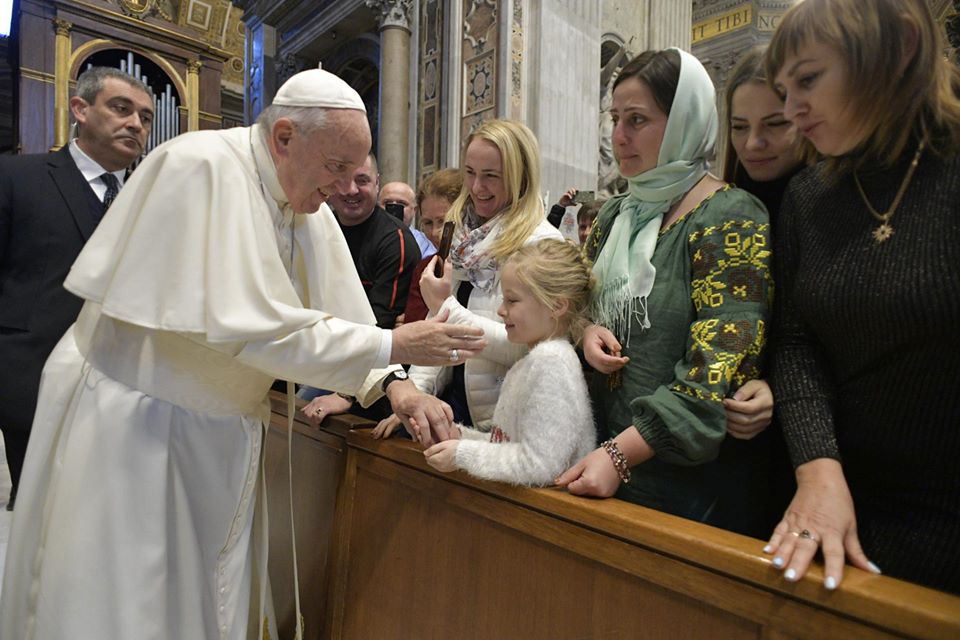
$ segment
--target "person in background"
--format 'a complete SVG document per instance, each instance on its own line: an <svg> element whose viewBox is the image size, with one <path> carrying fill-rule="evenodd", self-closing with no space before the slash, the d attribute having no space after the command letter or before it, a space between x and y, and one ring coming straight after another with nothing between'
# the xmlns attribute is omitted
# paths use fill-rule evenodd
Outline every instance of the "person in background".
<svg viewBox="0 0 960 640"><path fill-rule="evenodd" d="M755 47L744 54L731 71L726 90L726 109L729 117L724 158L724 181L737 185L761 200L770 215L772 225L776 223L787 182L805 166L795 128L783 115L783 102L768 84L763 59L764 47ZM743 385L732 397L723 400L728 412L729 434L738 439L752 439L770 424L773 412L773 395L766 380L752 380Z"/></svg>
<svg viewBox="0 0 960 640"><path fill-rule="evenodd" d="M377 204L378 174L376 159L371 152L353 174L350 191L330 196L329 204L335 215L349 247L354 264L377 320L377 325L386 329L394 328L396 318L404 308L414 268L421 256L411 231L404 222L393 217Z"/></svg>
<svg viewBox="0 0 960 640"><path fill-rule="evenodd" d="M559 228L564 216L566 212L566 208L574 205L578 190L574 188L568 188L557 202L553 205L548 213L547 218L548 222L555 227Z"/></svg>
<svg viewBox="0 0 960 640"><path fill-rule="evenodd" d="M405 306L414 268L421 258L410 230L403 222L390 215L377 204L378 182L378 170L375 156L370 152L363 164L354 171L349 189L331 196L328 200L349 248L353 263L379 328L395 329L395 321ZM305 385L298 392L298 397L311 401L302 409L303 416L316 425L327 416L349 412L374 420L379 420L391 413L386 398L382 398L369 407L362 407L352 395L328 392Z"/></svg>
<svg viewBox="0 0 960 640"><path fill-rule="evenodd" d="M577 213L578 233L579 242L581 247L585 247L586 243L595 220L606 199L595 199L595 200L582 204Z"/></svg>
<svg viewBox="0 0 960 640"><path fill-rule="evenodd" d="M758 376L766 343L765 324L769 317L771 289L768 217L761 204L746 192L723 183L706 172L718 129L714 87L705 69L695 57L677 49L645 52L624 66L613 89L614 151L630 192L610 198L600 212L586 246L598 280L591 311L595 324L586 330L583 347L586 360L597 370L589 384L602 445L556 479L574 494L618 497L709 524L719 499L745 493L718 457L727 431L723 400L747 381ZM737 530L752 530L754 522L739 522Z"/></svg>
<svg viewBox="0 0 960 640"><path fill-rule="evenodd" d="M447 168L437 171L424 180L417 195L417 205L419 212L419 225L434 246L439 248L446 214L461 191L463 182L460 170ZM429 261L431 256L425 256L417 265L414 271L404 313L398 319L398 323L426 319L429 311L420 292L420 278Z"/></svg>
<svg viewBox="0 0 960 640"><path fill-rule="evenodd" d="M845 560L857 567L957 593L960 588L960 408L960 340L956 331L960 300L960 223L960 71L945 53L944 35L925 0L804 0L785 13L766 53L767 76L784 100L784 113L803 137L803 147L825 159L793 178L785 194L776 233L778 291L771 377L777 409L795 469L798 490L765 548L786 580L799 580L819 550L824 558L824 588L834 589L842 582Z"/></svg>
<svg viewBox="0 0 960 640"><path fill-rule="evenodd" d="M509 342L503 322L496 312L501 303L500 276L503 262L522 246L547 238L561 238L560 232L546 221L540 196L539 151L536 138L524 124L508 120L489 120L467 137L461 170L464 186L446 217L455 223L451 253L442 278L434 276L435 255L423 272L420 283L421 292L431 314L450 314L446 322L482 328L488 346L467 368L454 363L441 367L411 367L410 378L422 393L436 396L451 406L456 422L489 432L501 384L508 369L527 352L526 347ZM449 438L447 429L420 431L419 438L425 444ZM392 416L379 424L374 435L388 435L398 424Z"/></svg>
<svg viewBox="0 0 960 640"><path fill-rule="evenodd" d="M394 181L384 184L380 191L378 202L380 207L388 210L388 205L403 205L403 222L411 231L417 243L422 258L428 257L436 253L436 247L430 241L427 235L416 227L418 208L415 193L411 186L403 182Z"/></svg>
<svg viewBox="0 0 960 640"><path fill-rule="evenodd" d="M724 180L737 185L761 200L769 214L774 237L782 199L789 180L805 166L795 128L783 115L783 102L767 82L762 47L754 47L745 53L730 72L726 90L727 133L724 153ZM750 380L723 402L727 410L729 439L723 443L728 455L742 459L738 469L744 483L754 487L757 494L748 503L733 507L725 517L729 519L744 519L746 511L765 501L767 505L767 515L760 530L750 532L757 537L766 537L779 520L795 489L785 443L778 423L768 430L773 419L774 399L767 380ZM765 450L768 455L756 455L757 450Z"/></svg>
<svg viewBox="0 0 960 640"><path fill-rule="evenodd" d="M577 212L578 237L580 245L584 246L594 220L606 199L596 199L581 204ZM580 192L576 189L570 188L563 195L557 203L553 205L547 217L548 221L555 227L559 228L566 212L566 208L574 205L576 196Z"/></svg>
<svg viewBox="0 0 960 640"><path fill-rule="evenodd" d="M139 80L114 68L94 67L81 74L69 106L78 128L77 137L58 151L46 154L0 157L0 363L0 421L13 485L7 510L14 506L35 411L43 364L63 334L76 319L83 301L63 287L68 270L125 182L128 167L143 154L154 116L153 98L149 88Z"/></svg>
<svg viewBox="0 0 960 640"><path fill-rule="evenodd" d="M724 180L748 191L762 202L770 215L771 223L775 226L787 184L805 165L795 127L784 117L782 100L768 83L764 64L764 47L754 47L745 53L730 72L726 90L726 106L729 127L724 153Z"/></svg>
<svg viewBox="0 0 960 640"><path fill-rule="evenodd" d="M479 478L533 486L546 486L561 472L590 451L595 446L595 432L587 388L580 362L574 348L588 322L585 315L592 287L591 265L584 259L577 246L565 240L545 239L535 244L525 245L508 257L503 267L501 280L502 300L498 313L505 325L508 341L526 345L531 351L510 368L504 379L493 415L493 429L488 432L461 425L453 426L453 438L433 445L424 451L427 463L443 472L462 469Z"/></svg>

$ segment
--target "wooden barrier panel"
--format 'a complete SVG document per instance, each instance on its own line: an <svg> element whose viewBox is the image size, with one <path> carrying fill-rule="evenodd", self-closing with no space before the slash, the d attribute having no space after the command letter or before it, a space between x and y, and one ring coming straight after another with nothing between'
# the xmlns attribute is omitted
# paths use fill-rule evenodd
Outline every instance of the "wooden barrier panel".
<svg viewBox="0 0 960 640"><path fill-rule="evenodd" d="M297 422L294 444L294 470L301 594L308 638L753 638L960 638L960 598L849 567L842 586L833 593L824 590L819 566L797 584L786 583L761 551L762 542L613 499L585 500L554 489L529 489L476 480L462 473L440 474L427 467L418 446L402 440L375 441L366 430L349 430L363 421L330 419L319 429ZM278 614L287 635L292 624L292 579L290 575L288 509L275 507L287 498L285 408L277 402L267 454L268 486L271 508L271 575Z"/></svg>
<svg viewBox="0 0 960 640"><path fill-rule="evenodd" d="M320 639L326 612L330 543L336 518L337 497L345 471L346 455L346 437L353 426L370 425L368 421L350 416L339 417L321 429L308 424L298 412L292 439L294 517L296 532L301 603L305 621L305 640ZM269 515L269 571L275 609L282 638L294 638L295 618L293 559L291 548L291 528L288 458L287 407L284 393L271 392L272 410L271 423L264 449L265 458L264 467Z"/></svg>

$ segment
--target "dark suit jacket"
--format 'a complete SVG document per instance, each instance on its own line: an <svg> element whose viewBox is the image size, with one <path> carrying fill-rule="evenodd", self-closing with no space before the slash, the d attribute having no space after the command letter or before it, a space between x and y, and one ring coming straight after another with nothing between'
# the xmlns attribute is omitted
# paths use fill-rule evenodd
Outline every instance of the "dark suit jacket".
<svg viewBox="0 0 960 640"><path fill-rule="evenodd" d="M54 153L22 156L0 156L0 425L5 429L29 430L35 409L41 371L50 352L78 315L83 302L62 287L71 265L94 230L102 212L96 209L97 198L72 159L68 147Z"/></svg>

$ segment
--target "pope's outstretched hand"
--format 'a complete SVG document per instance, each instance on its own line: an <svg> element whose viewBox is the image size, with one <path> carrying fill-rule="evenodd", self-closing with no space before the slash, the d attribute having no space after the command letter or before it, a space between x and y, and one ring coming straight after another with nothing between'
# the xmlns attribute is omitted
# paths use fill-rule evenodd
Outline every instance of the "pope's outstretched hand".
<svg viewBox="0 0 960 640"><path fill-rule="evenodd" d="M405 324L393 330L390 363L429 366L457 365L482 351L486 345L482 329L458 324L445 324L448 314L446 311L432 319Z"/></svg>

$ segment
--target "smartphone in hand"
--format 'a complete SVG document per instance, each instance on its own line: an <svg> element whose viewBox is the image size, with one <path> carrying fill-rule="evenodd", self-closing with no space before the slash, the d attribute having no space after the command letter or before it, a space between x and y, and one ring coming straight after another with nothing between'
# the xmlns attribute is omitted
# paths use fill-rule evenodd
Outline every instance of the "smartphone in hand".
<svg viewBox="0 0 960 640"><path fill-rule="evenodd" d="M574 199L574 203L584 204L593 201L595 198L595 192L591 190L581 190L576 193Z"/></svg>
<svg viewBox="0 0 960 640"><path fill-rule="evenodd" d="M434 273L437 278L442 278L444 273L444 264L449 254L451 246L454 229L454 224L451 220L444 223L440 245L438 251L438 259L435 266Z"/></svg>
<svg viewBox="0 0 960 640"><path fill-rule="evenodd" d="M404 219L404 206L402 203L394 202L387 202L384 207L388 214L389 214L402 222Z"/></svg>

